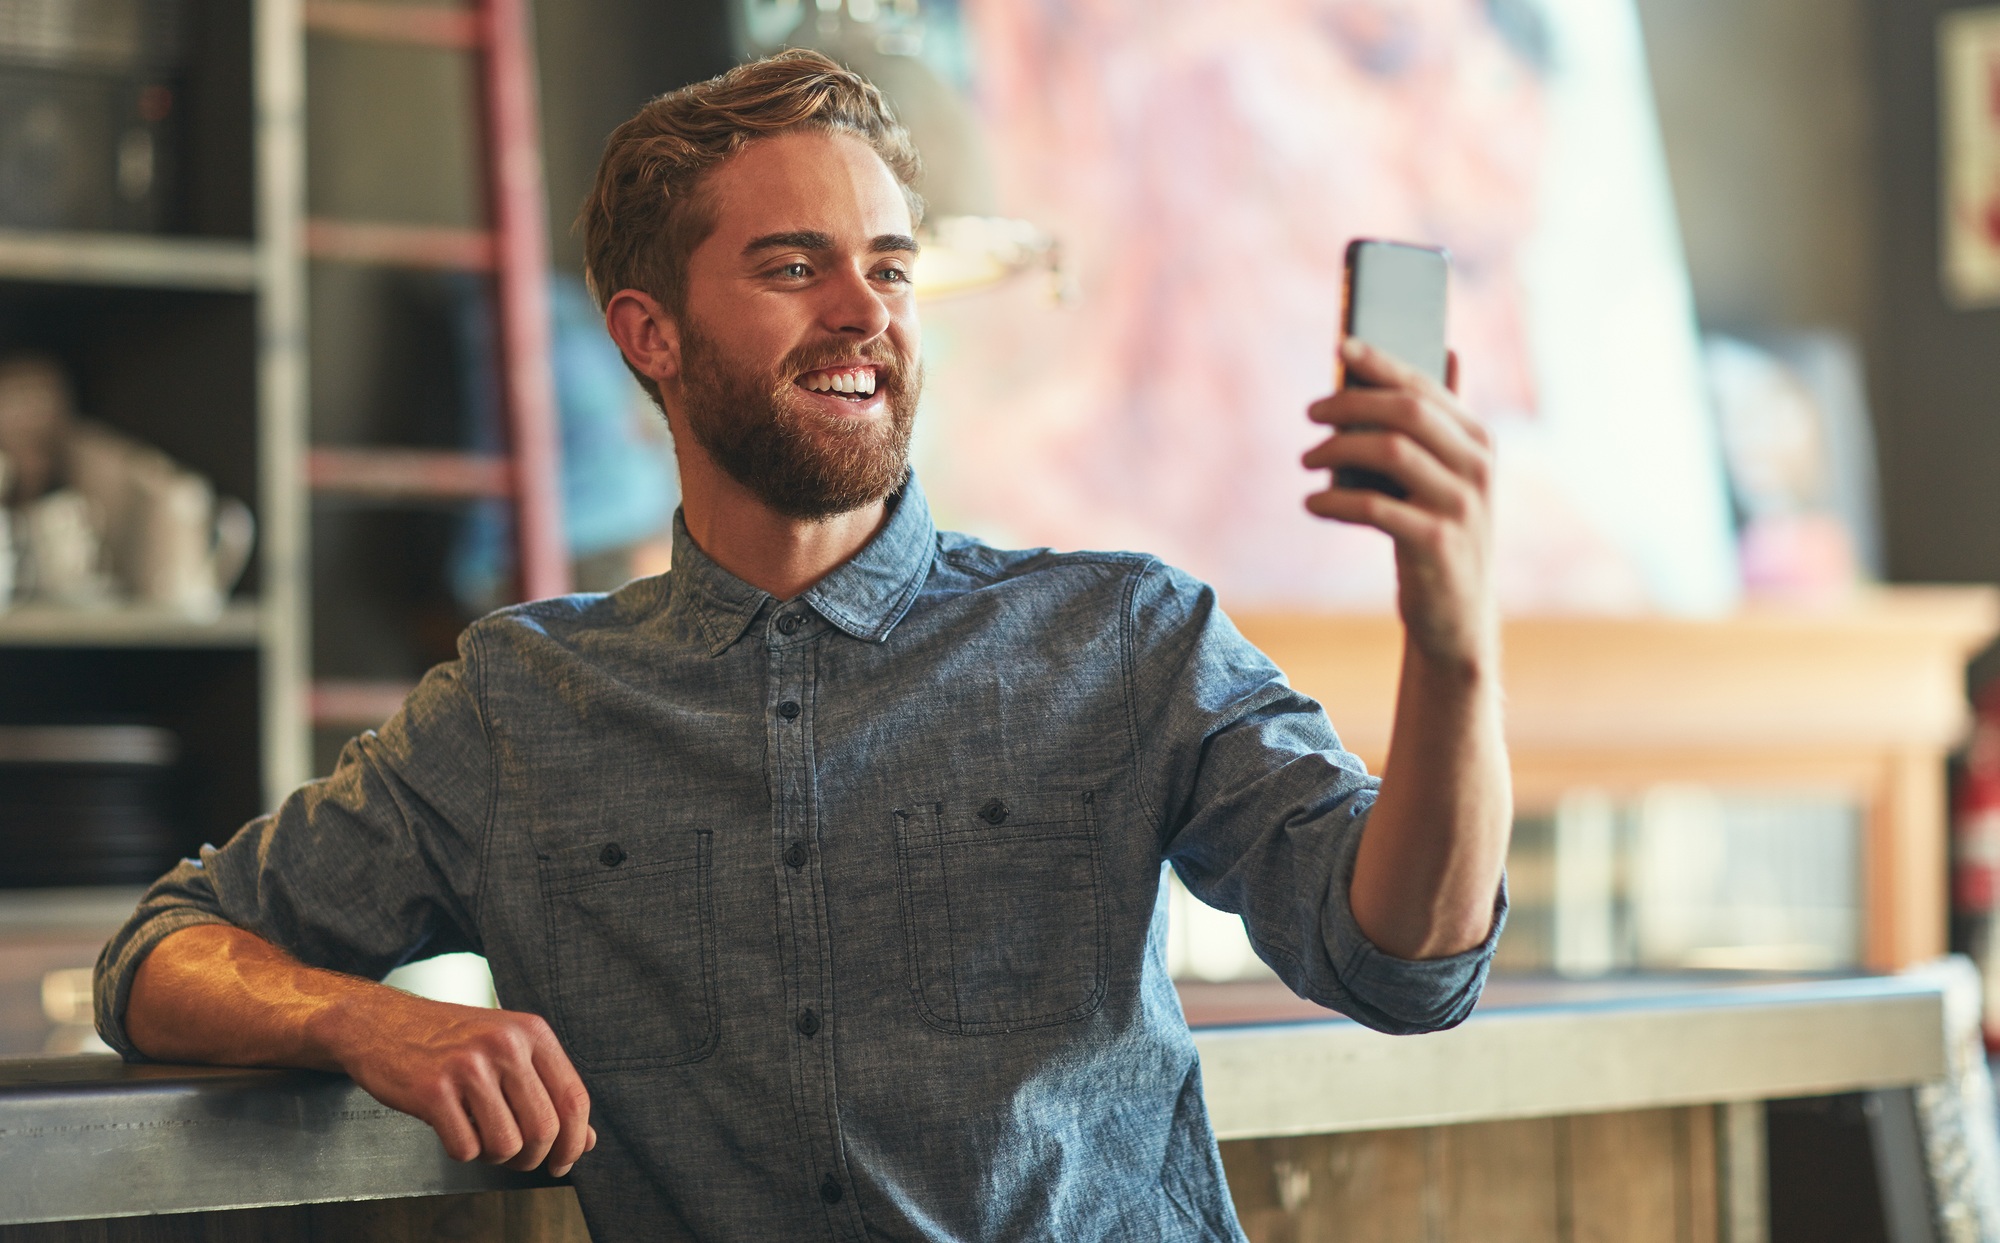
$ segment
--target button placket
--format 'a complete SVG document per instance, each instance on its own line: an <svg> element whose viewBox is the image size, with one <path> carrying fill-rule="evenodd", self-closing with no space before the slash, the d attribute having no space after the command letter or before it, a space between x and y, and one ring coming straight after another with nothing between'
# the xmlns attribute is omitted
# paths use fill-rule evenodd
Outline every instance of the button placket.
<svg viewBox="0 0 2000 1243"><path fill-rule="evenodd" d="M804 1107L794 1116L803 1141L823 1175L817 1189L838 1237L859 1239L862 1227L837 1172L843 1167L831 1057L827 1012L824 1001L828 955L816 853L812 846L817 815L812 770L814 740L811 715L814 643L783 640L788 620L796 618L789 634L806 629L806 617L786 612L767 629L769 664L767 735L772 766L771 788L775 797L773 845L786 942L784 992L789 1001L794 1083Z"/></svg>

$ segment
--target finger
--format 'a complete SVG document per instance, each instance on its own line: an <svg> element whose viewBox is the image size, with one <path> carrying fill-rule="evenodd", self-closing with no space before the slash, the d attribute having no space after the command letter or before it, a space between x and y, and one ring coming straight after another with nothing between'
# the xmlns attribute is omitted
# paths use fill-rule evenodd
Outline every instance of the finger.
<svg viewBox="0 0 2000 1243"><path fill-rule="evenodd" d="M466 1112L461 1098L454 1090L441 1093L435 1105L425 1111L423 1120L431 1126L438 1136L448 1157L457 1162L469 1162L480 1155L481 1143L477 1129Z"/></svg>
<svg viewBox="0 0 2000 1243"><path fill-rule="evenodd" d="M1442 395L1448 392L1432 378L1401 360L1357 337L1348 337L1342 342L1341 355L1344 376L1349 385L1359 380L1362 384Z"/></svg>
<svg viewBox="0 0 2000 1243"><path fill-rule="evenodd" d="M1416 538L1427 533L1436 522L1435 518L1417 506L1373 490L1334 487L1307 497L1304 505L1309 511L1321 517L1380 530L1397 540Z"/></svg>
<svg viewBox="0 0 2000 1243"><path fill-rule="evenodd" d="M1456 354L1448 351L1446 384L1441 385L1427 375L1357 338L1349 337L1342 344L1343 374L1358 376L1365 384L1409 390L1433 402L1479 445L1490 444L1488 429L1458 400L1456 392L1457 372Z"/></svg>
<svg viewBox="0 0 2000 1243"><path fill-rule="evenodd" d="M1425 508L1453 518L1462 516L1468 509L1467 481L1452 471L1411 437L1391 430L1350 430L1337 434L1307 452L1301 459L1306 468L1337 470L1343 467L1361 467L1387 476L1405 487L1409 500Z"/></svg>
<svg viewBox="0 0 2000 1243"><path fill-rule="evenodd" d="M522 1140L519 1151L504 1162L507 1167L519 1171L533 1170L540 1166L560 1137L561 1125L557 1110L539 1076L531 1066L511 1068L504 1072L501 1081L506 1101Z"/></svg>
<svg viewBox="0 0 2000 1243"><path fill-rule="evenodd" d="M595 1146L595 1132L589 1123L590 1102L588 1091L552 1033L536 1041L533 1066L558 1118L559 1132L547 1155L549 1172L556 1177L563 1176L582 1154Z"/></svg>
<svg viewBox="0 0 2000 1243"><path fill-rule="evenodd" d="M472 1078L462 1085L464 1107L472 1119L479 1135L479 1158L490 1164L501 1164L511 1159L522 1148L522 1138L512 1113L495 1078L489 1072Z"/></svg>
<svg viewBox="0 0 2000 1243"><path fill-rule="evenodd" d="M1313 404L1307 411L1312 420L1350 432L1378 428L1404 432L1423 445L1455 472L1478 481L1486 471L1487 450L1483 442L1474 438L1462 423L1423 399L1404 391L1379 389L1348 389Z"/></svg>

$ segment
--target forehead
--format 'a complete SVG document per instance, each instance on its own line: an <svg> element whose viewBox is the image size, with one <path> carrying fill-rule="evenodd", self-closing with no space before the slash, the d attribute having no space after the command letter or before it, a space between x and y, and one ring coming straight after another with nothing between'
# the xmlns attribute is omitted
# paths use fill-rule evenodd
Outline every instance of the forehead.
<svg viewBox="0 0 2000 1243"><path fill-rule="evenodd" d="M898 181L877 154L863 141L846 133L795 132L752 141L715 168L702 187L709 197L714 229L704 247L735 255L746 240L775 232L812 230L829 233L839 240L857 242L885 234L910 234L913 230L909 207Z"/></svg>

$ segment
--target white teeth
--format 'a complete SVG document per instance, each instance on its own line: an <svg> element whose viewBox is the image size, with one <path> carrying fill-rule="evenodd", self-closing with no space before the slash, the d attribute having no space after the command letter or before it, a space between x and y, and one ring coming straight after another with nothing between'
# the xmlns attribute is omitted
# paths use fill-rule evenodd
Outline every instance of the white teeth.
<svg viewBox="0 0 2000 1243"><path fill-rule="evenodd" d="M873 369L833 373L823 372L811 373L801 378L800 384L811 391L848 393L872 395L876 387L876 378Z"/></svg>

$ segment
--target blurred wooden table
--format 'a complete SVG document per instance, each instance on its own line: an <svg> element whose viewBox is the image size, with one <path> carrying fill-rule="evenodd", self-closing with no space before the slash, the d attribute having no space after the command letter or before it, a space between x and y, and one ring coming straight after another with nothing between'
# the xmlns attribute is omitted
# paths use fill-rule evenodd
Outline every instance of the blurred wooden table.
<svg viewBox="0 0 2000 1243"><path fill-rule="evenodd" d="M1891 971L1944 952L1947 928L1947 823L1945 755L1962 739L1969 719L1964 687L1965 662L2000 630L2000 590L1986 587L1901 587L1873 589L1840 606L1821 609L1756 607L1725 619L1525 617L1506 622L1503 659L1508 735L1518 804L1544 810L1570 789L1589 788L1629 794L1668 781L1760 789L1833 791L1851 797L1866 810L1865 964ZM1324 703L1345 744L1378 771L1388 749L1401 647L1401 626L1390 616L1234 614L1240 629L1284 669L1294 685Z"/></svg>

